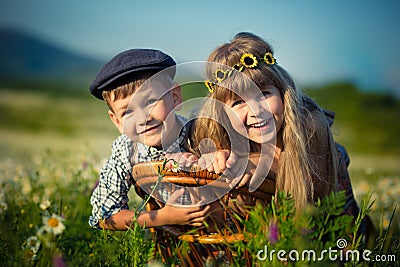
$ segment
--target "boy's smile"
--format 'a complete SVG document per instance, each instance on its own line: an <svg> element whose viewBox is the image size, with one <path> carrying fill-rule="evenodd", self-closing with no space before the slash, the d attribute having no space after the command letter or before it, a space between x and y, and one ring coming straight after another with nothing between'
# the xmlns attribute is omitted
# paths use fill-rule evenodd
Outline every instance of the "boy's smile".
<svg viewBox="0 0 400 267"><path fill-rule="evenodd" d="M132 96L116 100L111 103L114 112L110 111L110 117L121 133L125 133L131 140L139 142L149 146L167 146L177 139L179 134L179 127L174 110L182 103L180 88L181 87L177 86L169 90L158 84L152 84L152 86L147 86L139 88Z"/></svg>
<svg viewBox="0 0 400 267"><path fill-rule="evenodd" d="M162 123L159 124L155 126L150 126L142 131L137 133L139 135L149 135L153 134L159 130L160 128L161 126L162 128Z"/></svg>

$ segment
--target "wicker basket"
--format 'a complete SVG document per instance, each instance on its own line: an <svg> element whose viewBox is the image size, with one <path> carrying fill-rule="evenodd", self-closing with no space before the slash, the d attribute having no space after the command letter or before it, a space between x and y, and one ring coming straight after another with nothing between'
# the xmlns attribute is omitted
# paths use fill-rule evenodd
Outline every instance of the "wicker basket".
<svg viewBox="0 0 400 267"><path fill-rule="evenodd" d="M262 186L255 191L251 192L244 188L235 188L231 190L227 189L228 185L221 176L204 170L200 170L195 164L189 170L176 172L169 171L162 168L163 162L158 161L136 164L132 170L132 174L136 181L135 189L139 196L144 199L148 196L151 187L156 183L159 178L159 173L164 177L158 182L167 186L164 187L169 189L171 193L179 187L189 187L195 189L207 185L209 191L214 191L217 195L225 192L210 204L214 212L209 217L207 221L208 228L202 227L195 228L187 226L164 226L150 229L156 240L156 246L164 261L177 254L181 259L184 266L202 266L207 262L211 261L220 262L222 257L224 261L232 262L233 256L227 245L227 244L239 241L245 241L245 230L242 222L248 219L248 209L255 206L257 202L265 205L269 204L272 196L275 192L275 179L268 176L264 181ZM165 205L161 199L156 197L151 197L146 207L147 210L159 209ZM186 241L189 245L189 251L172 251L172 248L177 245L181 241ZM245 256L248 266L251 266L251 256L247 252Z"/></svg>

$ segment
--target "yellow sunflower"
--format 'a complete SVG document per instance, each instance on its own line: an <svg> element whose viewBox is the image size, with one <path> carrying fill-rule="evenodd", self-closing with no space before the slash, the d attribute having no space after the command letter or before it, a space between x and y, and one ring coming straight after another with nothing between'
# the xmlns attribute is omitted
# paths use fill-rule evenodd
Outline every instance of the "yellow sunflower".
<svg viewBox="0 0 400 267"><path fill-rule="evenodd" d="M249 53L244 53L240 59L240 61L244 67L248 68L252 68L256 67L258 63L257 59L253 54Z"/></svg>
<svg viewBox="0 0 400 267"><path fill-rule="evenodd" d="M222 70L216 70L214 74L215 78L218 82L222 82L226 77L226 72Z"/></svg>
<svg viewBox="0 0 400 267"><path fill-rule="evenodd" d="M208 80L207 79L204 83L207 88L210 92L211 93L215 92L214 91L213 84Z"/></svg>
<svg viewBox="0 0 400 267"><path fill-rule="evenodd" d="M270 52L268 52L264 54L264 60L266 64L271 65L275 64L276 62L275 58L274 58L272 53Z"/></svg>
<svg viewBox="0 0 400 267"><path fill-rule="evenodd" d="M239 64L236 64L232 67L235 69L240 72L242 72L244 70L244 66L243 66Z"/></svg>

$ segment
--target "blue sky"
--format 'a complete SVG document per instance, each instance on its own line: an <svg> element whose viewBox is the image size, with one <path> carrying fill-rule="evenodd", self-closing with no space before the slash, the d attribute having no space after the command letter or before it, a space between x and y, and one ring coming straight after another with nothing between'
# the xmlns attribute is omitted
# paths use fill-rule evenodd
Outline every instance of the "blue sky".
<svg viewBox="0 0 400 267"><path fill-rule="evenodd" d="M179 62L198 60L205 60L210 52L218 45L228 41L239 31L250 31L269 41L275 49L275 55L280 65L289 71L299 85L318 84L340 80L354 81L360 86L366 89L378 88L392 91L400 96L400 20L398 16L400 9L400 1L347 0L259 1L209 0L195 1L141 1L127 0L113 1L73 0L65 1L43 0L5 0L0 2L0 27L14 27L26 30L72 50L105 60L119 52L130 48L147 47L160 49L170 54Z"/></svg>

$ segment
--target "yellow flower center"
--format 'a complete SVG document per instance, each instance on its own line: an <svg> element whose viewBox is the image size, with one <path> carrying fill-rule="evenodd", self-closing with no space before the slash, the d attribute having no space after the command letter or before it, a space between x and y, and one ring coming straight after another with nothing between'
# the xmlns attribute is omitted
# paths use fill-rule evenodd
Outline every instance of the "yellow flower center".
<svg viewBox="0 0 400 267"><path fill-rule="evenodd" d="M57 227L59 224L59 220L55 218L50 218L47 223L48 223L49 226L53 228Z"/></svg>

